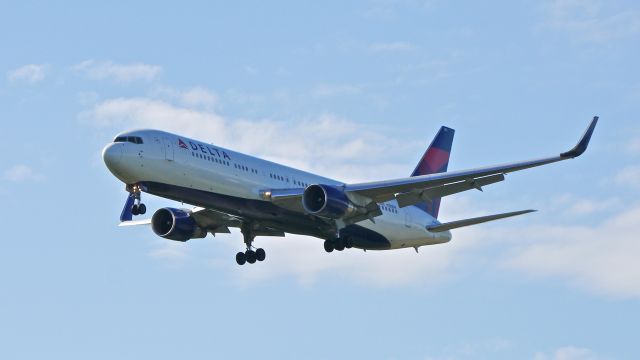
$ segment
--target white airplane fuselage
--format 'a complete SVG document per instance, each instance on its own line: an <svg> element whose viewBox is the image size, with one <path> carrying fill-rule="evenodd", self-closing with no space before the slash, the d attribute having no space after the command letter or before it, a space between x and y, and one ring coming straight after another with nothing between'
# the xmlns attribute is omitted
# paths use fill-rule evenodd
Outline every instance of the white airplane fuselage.
<svg viewBox="0 0 640 360"><path fill-rule="evenodd" d="M103 151L103 157L108 168L118 179L128 185L139 185L143 191L166 198L276 226L286 232L313 236L326 239L335 235L320 229L317 218L310 215L281 208L266 200L263 192L268 189L285 189L304 188L313 184L340 186L344 183L210 144L158 130L138 130L121 133L118 138L136 137L142 141L121 141L108 144ZM437 220L424 211L414 206L399 207L396 200L378 204L383 214L372 221L367 219L350 225L356 231L362 231L363 235L383 238L388 243L369 246L355 246L376 250L405 248L444 243L452 240L450 231L430 232L427 227L438 224Z"/></svg>

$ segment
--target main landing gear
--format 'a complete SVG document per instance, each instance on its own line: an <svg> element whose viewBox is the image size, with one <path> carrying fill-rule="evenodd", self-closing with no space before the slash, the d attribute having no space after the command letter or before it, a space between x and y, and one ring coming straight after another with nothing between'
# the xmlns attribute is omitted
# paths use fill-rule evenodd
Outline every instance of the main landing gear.
<svg viewBox="0 0 640 360"><path fill-rule="evenodd" d="M345 248L350 249L348 248L352 248L352 244L350 240L350 239L342 237L343 238L338 238L331 240L325 240L324 244L324 248L327 253L333 252L335 250L339 251L343 251Z"/></svg>
<svg viewBox="0 0 640 360"><path fill-rule="evenodd" d="M246 263L252 264L258 261L264 261L266 257L266 253L264 249L258 247L254 252L253 248L252 243L255 237L251 224L246 223L241 226L241 231L243 235L247 250L244 252L238 252L236 255L236 261L238 265L243 265Z"/></svg>

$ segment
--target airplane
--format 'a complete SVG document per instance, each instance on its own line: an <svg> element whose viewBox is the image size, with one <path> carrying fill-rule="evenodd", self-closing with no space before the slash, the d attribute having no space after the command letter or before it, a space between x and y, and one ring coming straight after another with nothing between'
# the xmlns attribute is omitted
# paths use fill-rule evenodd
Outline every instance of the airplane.
<svg viewBox="0 0 640 360"><path fill-rule="evenodd" d="M163 238L182 242L211 235L230 233L230 228L240 228L246 250L235 254L238 266L266 260L266 250L252 246L256 236L284 237L286 233L305 235L323 239L325 252L342 251L347 248L357 248L365 251L410 248L446 243L452 239L451 230L528 213L536 210L522 210L447 222L437 220L442 197L470 190L481 190L486 186L503 181L508 173L575 158L584 154L599 118L595 116L574 148L558 155L526 161L448 172L448 164L455 130L442 126L409 177L396 179L348 184L179 135L157 130L137 130L120 133L103 149L102 156L109 171L124 184L128 195L120 217L120 226L150 225L154 233ZM140 201L142 192L194 206L190 208L160 208L149 219L133 220L133 216L146 214L146 205Z"/></svg>

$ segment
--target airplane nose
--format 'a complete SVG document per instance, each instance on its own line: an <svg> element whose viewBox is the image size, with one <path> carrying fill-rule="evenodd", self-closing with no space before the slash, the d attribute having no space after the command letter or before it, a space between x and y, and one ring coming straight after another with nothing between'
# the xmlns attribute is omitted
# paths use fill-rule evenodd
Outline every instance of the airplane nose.
<svg viewBox="0 0 640 360"><path fill-rule="evenodd" d="M122 149L122 144L117 143L113 143L108 145L104 148L102 153L103 159L107 167L113 172L115 171L118 164L121 160L123 152Z"/></svg>

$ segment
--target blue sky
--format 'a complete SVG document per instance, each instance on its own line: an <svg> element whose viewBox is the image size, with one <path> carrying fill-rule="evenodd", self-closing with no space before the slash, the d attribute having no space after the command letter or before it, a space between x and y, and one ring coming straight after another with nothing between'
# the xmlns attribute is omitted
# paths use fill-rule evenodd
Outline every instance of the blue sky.
<svg viewBox="0 0 640 360"><path fill-rule="evenodd" d="M4 359L58 358L63 359L215 358L318 359L638 359L640 355L636 342L640 317L640 244L636 239L640 216L640 123L637 116L640 102L640 8L636 2L587 0L464 2L390 0L323 3L277 2L183 2L172 6L149 2L68 2L62 5L28 1L0 3L0 116L6 135L0 145L0 192L3 233L0 254L0 357ZM257 244L267 249L268 261L251 267L237 267L232 256L243 247L238 233L178 244L155 237L149 228L117 228L118 215L127 193L103 165L99 151L116 133L130 128L153 127L176 132L346 181L375 180L407 176L441 124L457 129L450 168L457 169L556 154L573 146L593 115L602 116L590 148L582 158L511 175L504 183L442 200L442 220L529 208L541 210L521 218L458 230L449 244L412 251L325 254L320 240L295 236L258 239ZM147 196L145 201L151 210L175 203Z"/></svg>

